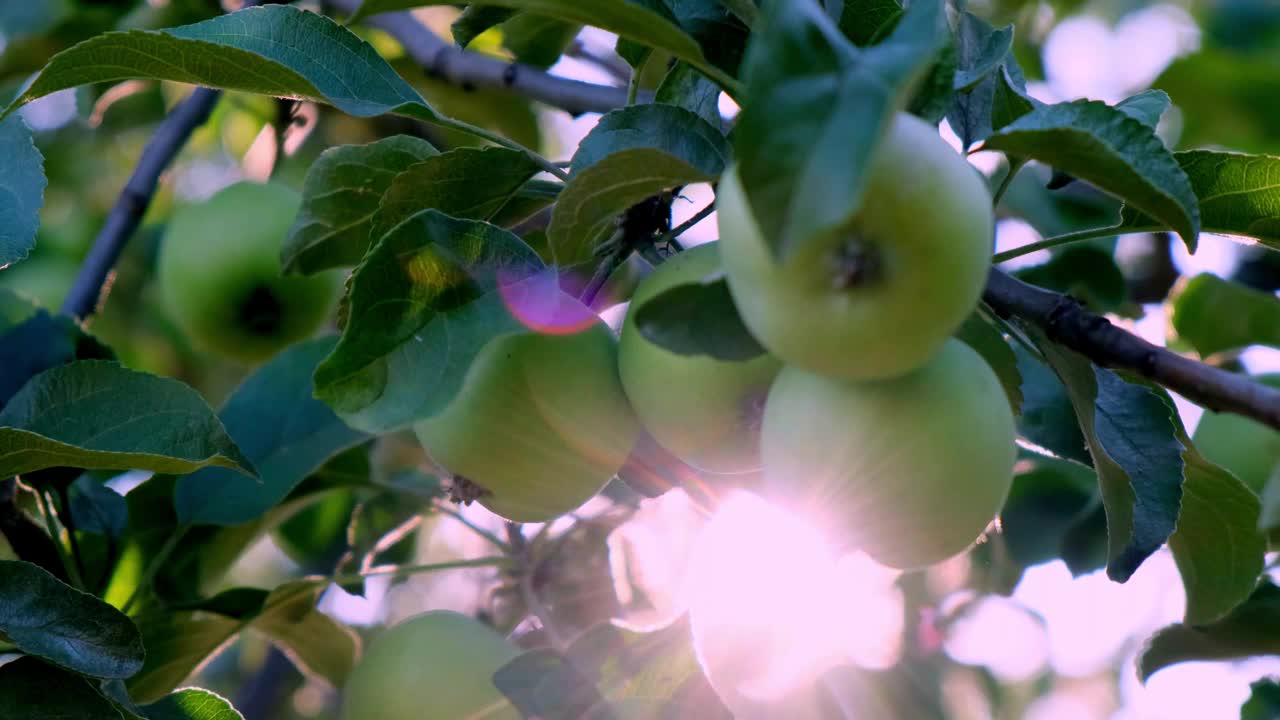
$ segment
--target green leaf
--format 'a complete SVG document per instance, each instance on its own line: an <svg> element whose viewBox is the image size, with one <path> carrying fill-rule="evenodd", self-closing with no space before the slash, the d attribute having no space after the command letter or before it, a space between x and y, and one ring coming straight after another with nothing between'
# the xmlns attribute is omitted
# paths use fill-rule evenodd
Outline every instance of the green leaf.
<svg viewBox="0 0 1280 720"><path fill-rule="evenodd" d="M83 474L69 488L70 497L69 510L76 530L116 538L122 537L128 524L128 504L123 496L88 474Z"/></svg>
<svg viewBox="0 0 1280 720"><path fill-rule="evenodd" d="M672 187L715 180L715 175L661 150L638 148L613 153L572 177L556 204L548 231L548 239L556 262L563 268L592 260L598 247L609 239L616 226L616 218L631 206Z"/></svg>
<svg viewBox="0 0 1280 720"><path fill-rule="evenodd" d="M1066 387L1098 475L1107 516L1109 543L1107 575L1117 582L1125 582L1147 557L1162 547L1176 527L1181 503L1184 465L1182 457L1184 449L1162 398L1143 385L1127 383L1113 372L1096 366L1076 352L1050 342L1036 330L1032 336Z"/></svg>
<svg viewBox="0 0 1280 720"><path fill-rule="evenodd" d="M1261 505L1258 496L1231 473L1207 461L1192 449L1183 454L1186 465L1180 514L1175 532L1169 537L1168 544L1181 574L1187 597L1185 622L1192 625L1204 625L1220 620L1249 596L1263 570L1267 547L1266 536L1258 530Z"/></svg>
<svg viewBox="0 0 1280 720"><path fill-rule="evenodd" d="M1193 191L1199 202L1203 231L1250 237L1273 249L1280 250L1280 157L1200 150L1175 153L1175 158L1189 179ZM1122 214L1122 225L1127 231L1156 230L1166 227L1165 223L1126 204Z"/></svg>
<svg viewBox="0 0 1280 720"><path fill-rule="evenodd" d="M722 121L719 109L720 89L704 75L687 63L679 61L672 67L656 90L655 102L674 105L693 112L713 127L719 127Z"/></svg>
<svg viewBox="0 0 1280 720"><path fill-rule="evenodd" d="M1020 463L1009 497L1000 514L1003 539L1011 560L1022 568L1070 555L1069 544L1085 525L1100 504L1096 476L1091 470L1076 463L1047 457L1033 456ZM1105 563L1105 533L1101 534L1100 564Z"/></svg>
<svg viewBox="0 0 1280 720"><path fill-rule="evenodd" d="M1012 39L1012 28L997 29L978 16L968 12L960 12L954 37L958 78L977 77L972 84L960 89L947 116L949 124L960 139L963 148L968 148L974 143L987 138L994 129L1007 124L1030 109L1031 103L1025 96L1025 82L1020 68L1010 52L1004 54L996 65L987 66L989 60L984 53L987 48L1003 46L1005 33Z"/></svg>
<svg viewBox="0 0 1280 720"><path fill-rule="evenodd" d="M581 142L572 159L571 172L577 175L613 153L636 149L660 150L697 168L707 176L718 176L728 163L731 151L718 125L712 125L691 111L674 106L657 103L647 103L627 107L605 114Z"/></svg>
<svg viewBox="0 0 1280 720"><path fill-rule="evenodd" d="M330 337L293 345L254 372L232 395L218 415L228 431L259 471L260 481L224 468L206 468L178 480L174 498L178 521L182 525L204 524L232 526L256 519L278 504L304 479L338 453L366 440L367 436L346 426L326 405L312 397L312 377L319 362L335 348L338 338Z"/></svg>
<svg viewBox="0 0 1280 720"><path fill-rule="evenodd" d="M489 220L503 208L540 169L524 154L504 148L461 148L428 158L405 169L394 178L383 194L380 205L371 225L369 238L380 239L398 225L421 211L431 209L460 219Z"/></svg>
<svg viewBox="0 0 1280 720"><path fill-rule="evenodd" d="M1274 99L1280 90L1280 81L1272 55L1261 57L1235 53L1219 49L1208 48L1175 60L1152 85L1166 91L1181 110L1180 143L1186 147L1218 146L1259 153L1280 153L1280 116L1275 112Z"/></svg>
<svg viewBox="0 0 1280 720"><path fill-rule="evenodd" d="M43 658L73 671L100 678L128 678L142 668L144 651L138 629L126 615L96 597L69 587L39 567L26 562L0 560L0 633L25 653Z"/></svg>
<svg viewBox="0 0 1280 720"><path fill-rule="evenodd" d="M967 344L980 354L997 375L1008 399L1015 416L1020 415L1023 402L1022 385L1023 381L1021 373L1018 368L1018 359L1013 349L1005 338L1001 329L990 322L981 313L973 313L956 333L956 337Z"/></svg>
<svg viewBox="0 0 1280 720"><path fill-rule="evenodd" d="M0 120L0 268L25 258L34 246L40 221L39 211L43 204L43 195L47 182L44 171L43 157L34 144L31 133L20 116Z"/></svg>
<svg viewBox="0 0 1280 720"><path fill-rule="evenodd" d="M27 297L7 288L0 288L0 332L6 332L31 317L39 310L39 306Z"/></svg>
<svg viewBox="0 0 1280 720"><path fill-rule="evenodd" d="M1029 283L1069 295L1080 300L1095 312L1104 313L1121 311L1128 301L1128 285L1123 273L1116 263L1113 252L1096 245L1079 244L1066 247L1057 252L1047 263L1018 271L1015 276Z"/></svg>
<svg viewBox="0 0 1280 720"><path fill-rule="evenodd" d="M851 41L860 46L871 45L881 40L890 33L903 14L901 3L897 0L837 0L840 5L840 12L837 20L840 29Z"/></svg>
<svg viewBox="0 0 1280 720"><path fill-rule="evenodd" d="M1250 697L1241 707L1240 720L1275 720L1280 717L1280 682L1274 679L1262 679L1252 683Z"/></svg>
<svg viewBox="0 0 1280 720"><path fill-rule="evenodd" d="M369 44L327 17L281 4L250 8L186 26L165 30L135 30L102 34L55 55L28 88L4 111L4 116L34 100L57 91L86 84L136 78L152 78L282 97L299 97L328 103L351 116L364 117L395 113L430 121L439 117Z"/></svg>
<svg viewBox="0 0 1280 720"><path fill-rule="evenodd" d="M706 355L719 360L744 362L767 352L745 326L734 304L725 279L721 277L706 282L677 285L658 294L634 311L639 332L650 341L675 353L685 355Z"/></svg>
<svg viewBox="0 0 1280 720"><path fill-rule="evenodd" d="M509 50L517 61L544 70L553 66L582 30L582 24L567 23L555 18L532 14L520 14L502 23L503 46Z"/></svg>
<svg viewBox="0 0 1280 720"><path fill-rule="evenodd" d="M123 720L120 712L82 676L42 662L34 657L24 657L0 666L0 717L60 720Z"/></svg>
<svg viewBox="0 0 1280 720"><path fill-rule="evenodd" d="M1266 293L1205 273L1190 279L1173 300L1171 324L1180 339L1190 344L1200 356L1205 357L1221 352L1257 345L1280 347L1280 300L1274 293Z"/></svg>
<svg viewBox="0 0 1280 720"><path fill-rule="evenodd" d="M522 654L494 674L494 683L523 714L553 720L575 720L579 718L614 717L614 711L621 711L620 717L705 718L709 720L723 720L733 717L713 692L698 664L692 646L688 621L684 618L660 630L644 633L627 630L608 622L583 632L563 654L544 648Z"/></svg>
<svg viewBox="0 0 1280 720"><path fill-rule="evenodd" d="M858 210L870 160L895 113L906 106L912 86L927 71L946 38L943 5L937 0L915 1L886 41L863 51L855 48L839 31L814 1L784 2L776 0L768 5L762 31L757 32L742 66L751 98L739 117L734 140L740 177L756 220L776 257L787 257L811 238L825 235L846 224Z"/></svg>
<svg viewBox="0 0 1280 720"><path fill-rule="evenodd" d="M493 27L497 27L517 14L514 9L488 5L471 4L467 6L450 27L452 36L459 47L465 48L477 37Z"/></svg>
<svg viewBox="0 0 1280 720"><path fill-rule="evenodd" d="M130 695L139 703L158 702L180 685L199 667L226 645L242 627L241 621L211 613L173 612L157 609L137 617L147 651L146 660L141 670L126 681Z"/></svg>
<svg viewBox="0 0 1280 720"><path fill-rule="evenodd" d="M1183 662L1194 661L1235 660L1260 655L1280 654L1280 588L1269 582L1260 585L1246 601L1217 622L1201 626L1178 624L1163 628L1148 640L1138 659L1139 675L1144 682L1160 669Z"/></svg>
<svg viewBox="0 0 1280 720"><path fill-rule="evenodd" d="M405 135L397 135L364 145L343 145L325 150L309 168L304 184L301 209L284 242L282 256L285 271L311 274L332 268L357 264L370 246L369 230L384 193L398 174L415 164L438 153L429 142Z"/></svg>
<svg viewBox="0 0 1280 720"><path fill-rule="evenodd" d="M962 43L958 52L958 64L961 68L955 73L954 88L959 91L970 91L981 81L1001 68L1012 50L1014 28L1011 24L1002 28L977 34L976 43Z"/></svg>
<svg viewBox="0 0 1280 720"><path fill-rule="evenodd" d="M339 688L359 654L359 640L351 630L340 625L315 609L315 603L326 587L323 583L301 581L283 585L270 592L259 611L238 618L205 612L154 610L137 618L148 651L143 670L127 681L130 693L138 702L154 702L163 698L224 647L239 633L250 628L261 632L283 648L304 671L316 675Z"/></svg>
<svg viewBox="0 0 1280 720"><path fill-rule="evenodd" d="M337 564L335 575L359 574L370 570L378 561L379 556L387 552L404 540L412 537L412 531L421 524L421 517L428 509L432 498L446 496L437 477L413 474L409 476L425 481L424 486L409 492L399 489L377 495L359 504L350 514L350 522L346 529L347 551ZM343 586L347 592L364 595L364 585L363 581ZM403 481L403 477L392 477L393 485Z"/></svg>
<svg viewBox="0 0 1280 720"><path fill-rule="evenodd" d="M198 688L187 688L171 694L157 702L140 708L147 720L243 720L243 716L234 708L228 700L211 691Z"/></svg>
<svg viewBox="0 0 1280 720"><path fill-rule="evenodd" d="M304 569L331 569L347 550L346 535L357 501L353 491L329 493L325 498L305 508L283 521L272 535L276 545L292 560Z"/></svg>
<svg viewBox="0 0 1280 720"><path fill-rule="evenodd" d="M1063 384L1053 370L1030 353L1020 344L1013 344L1012 348L1017 358L1017 368L1022 379L1020 390L1023 400L1018 421L1018 433L1022 438L1058 457L1067 459L1091 468L1092 462L1071 401Z"/></svg>
<svg viewBox="0 0 1280 720"><path fill-rule="evenodd" d="M350 314L342 339L332 353L317 368L314 379L316 396L336 411L350 426L370 432L381 432L405 426L441 410L457 391L474 356L495 335L525 329L509 310L500 290L504 284L518 282L543 269L542 262L528 246L508 232L482 222L454 219L429 209L402 223L378 242L350 280Z"/></svg>
<svg viewBox="0 0 1280 720"><path fill-rule="evenodd" d="M1158 219L1180 234L1190 250L1194 251L1200 229L1200 216L1197 200L1187 175L1151 128L1121 111L1097 101L1077 101L1039 107L990 136L983 147L1000 150L1019 157L1035 159L1089 182Z"/></svg>
<svg viewBox="0 0 1280 720"><path fill-rule="evenodd" d="M565 21L597 27L642 44L667 51L679 58L688 61L729 92L736 91L737 82L718 68L705 56L700 45L676 23L665 4L658 7L666 12L656 11L652 3L641 0L594 0L588 3L577 0L482 0L471 5L494 5L558 18ZM449 4L446 0L366 0L350 22L356 22L373 15L416 7Z"/></svg>
<svg viewBox="0 0 1280 720"><path fill-rule="evenodd" d="M1118 103L1114 107L1142 123L1152 128L1156 127L1160 119L1169 108L1171 104L1169 96L1162 90L1145 90Z"/></svg>
<svg viewBox="0 0 1280 720"><path fill-rule="evenodd" d="M14 394L34 376L49 369L80 359L114 359L112 351L86 332L78 323L68 317L51 315L46 310L40 309L22 321L6 329L0 329L0 409L4 406Z"/></svg>
<svg viewBox="0 0 1280 720"><path fill-rule="evenodd" d="M162 473L187 473L211 464L253 474L253 466L227 434L222 425L195 390L177 381L130 370L109 361L87 360L53 368L31 379L0 412L0 476L21 474L45 468L63 466L109 470L139 469Z"/></svg>

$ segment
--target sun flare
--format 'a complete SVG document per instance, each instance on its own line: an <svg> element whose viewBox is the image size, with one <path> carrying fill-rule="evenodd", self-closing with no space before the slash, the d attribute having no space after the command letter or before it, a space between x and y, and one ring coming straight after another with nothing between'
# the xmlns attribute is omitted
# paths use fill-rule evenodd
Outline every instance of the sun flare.
<svg viewBox="0 0 1280 720"><path fill-rule="evenodd" d="M729 702L775 702L807 687L833 666L850 663L871 667L886 667L896 661L903 622L901 596L892 583L898 573L878 565L859 553L838 557L823 537L804 518L792 515L749 493L737 493L725 501L695 543L691 560L690 615L698 659L718 692Z"/></svg>

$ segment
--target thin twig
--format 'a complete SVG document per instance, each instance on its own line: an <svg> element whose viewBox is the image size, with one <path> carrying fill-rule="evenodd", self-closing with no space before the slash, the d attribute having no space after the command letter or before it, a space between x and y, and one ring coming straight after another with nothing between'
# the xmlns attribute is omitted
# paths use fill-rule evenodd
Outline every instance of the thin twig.
<svg viewBox="0 0 1280 720"><path fill-rule="evenodd" d="M1026 160L1020 159L1009 158L1008 163L1008 169L992 197L992 208L998 207L1003 197L1011 186L1013 180L1021 168L1026 164Z"/></svg>
<svg viewBox="0 0 1280 720"><path fill-rule="evenodd" d="M400 42L409 56L429 73L459 87L505 89L561 109L575 115L587 112L605 112L625 105L626 89L573 80L553 75L528 65L507 62L456 47L439 37L408 12L395 12L377 15L366 20L367 24L386 32ZM363 0L330 0L330 6L347 13L355 12Z"/></svg>
<svg viewBox="0 0 1280 720"><path fill-rule="evenodd" d="M670 243L675 242L678 237L692 228L715 212L716 206L714 200L693 216L684 222L662 235L659 239L658 243Z"/></svg>
<svg viewBox="0 0 1280 720"><path fill-rule="evenodd" d="M1190 359L1148 342L1114 325L1103 316L1090 312L1072 298L1025 283L997 269L991 269L983 299L997 312L1004 317L1016 316L1041 328L1051 339L1079 352L1101 366L1127 370L1154 381L1211 410L1235 413L1280 429L1280 390L1253 381L1247 376L1230 372Z"/></svg>
<svg viewBox="0 0 1280 720"><path fill-rule="evenodd" d="M206 121L221 95L220 91L199 87L173 109L163 120L144 149L138 163L95 240L61 309L64 315L83 319L95 312L114 267L127 243L139 225L153 197L160 177L186 143L193 131Z"/></svg>
<svg viewBox="0 0 1280 720"><path fill-rule="evenodd" d="M621 83L626 83L630 76L630 68L625 61L615 55L603 55L594 51L579 39L570 44L564 53L570 57L594 65L607 73L615 80Z"/></svg>
<svg viewBox="0 0 1280 720"><path fill-rule="evenodd" d="M511 551L509 545L503 541L495 534L481 527L470 520L457 511L447 507L442 503L437 502L433 506L435 511L452 518L472 531L479 536L486 540L499 549L505 552Z"/></svg>
<svg viewBox="0 0 1280 720"><path fill-rule="evenodd" d="M1134 232L1146 232L1127 228L1111 227L1093 228L1052 237L996 254L992 257L993 263L999 263L1035 252L1069 244Z"/></svg>
<svg viewBox="0 0 1280 720"><path fill-rule="evenodd" d="M399 565L372 569L358 573L338 575L310 579L306 581L315 584L333 584L344 585L358 582L373 577L390 576L396 580L415 575L446 570L489 567L497 567L512 564L511 558L504 556L492 556L465 560L417 565Z"/></svg>

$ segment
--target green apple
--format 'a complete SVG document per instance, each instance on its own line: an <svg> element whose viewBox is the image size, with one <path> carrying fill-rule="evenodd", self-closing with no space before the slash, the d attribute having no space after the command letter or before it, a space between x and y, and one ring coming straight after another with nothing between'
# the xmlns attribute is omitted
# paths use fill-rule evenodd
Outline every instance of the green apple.
<svg viewBox="0 0 1280 720"><path fill-rule="evenodd" d="M609 328L597 320L581 331L570 334L517 333L497 337L486 344L472 362L458 395L439 413L414 425L416 434L431 458L448 472L466 479L480 490L477 500L496 514L516 522L544 522L571 511L595 495L624 463L640 429L624 395L617 371L617 344Z"/></svg>
<svg viewBox="0 0 1280 720"><path fill-rule="evenodd" d="M975 351L957 340L949 340L924 367L890 380L866 382L833 379L793 367L784 368L770 392L763 421L762 440L766 495L810 518L842 547L857 547L882 564L899 569L914 569L940 562L969 548L1000 510L1010 489L1016 451L1014 417L1001 385L992 369Z"/></svg>
<svg viewBox="0 0 1280 720"><path fill-rule="evenodd" d="M717 202L723 256L729 286L744 322L760 342L786 363L829 376L850 379L897 377L925 364L974 310L986 282L993 242L991 198L982 177L938 135L936 129L914 116L899 114L873 156L859 210L848 225L827 236L809 238L784 260L778 261L763 236L735 170L727 171L719 186Z"/></svg>
<svg viewBox="0 0 1280 720"><path fill-rule="evenodd" d="M765 397L782 364L769 354L743 362L726 362L706 356L679 355L649 341L640 332L631 314L624 320L619 349L619 371L626 394L643 426L662 446L693 467L714 473L740 473L760 468L758 447L759 423ZM630 306L637 309L647 300L674 286L698 282L722 269L718 242L695 247L664 262L639 285Z"/></svg>
<svg viewBox="0 0 1280 720"><path fill-rule="evenodd" d="M1254 420L1230 413L1218 413L1206 410L1193 435L1193 443L1205 458L1231 472L1256 492L1261 492L1274 471L1280 463L1280 432ZM1280 389L1280 374L1262 375L1255 380Z"/></svg>
<svg viewBox="0 0 1280 720"><path fill-rule="evenodd" d="M492 675L517 656L518 650L492 629L465 615L447 611L432 611L414 617L386 630L374 640L350 675L344 689L343 719L348 720L517 720L522 716L493 684Z"/></svg>
<svg viewBox="0 0 1280 720"><path fill-rule="evenodd" d="M204 202L179 208L170 220L162 243L157 273L163 303L184 332L201 347L249 364L261 362L287 346L315 333L328 317L341 288L341 277L333 272L309 277L281 275L280 248L300 206L300 198L292 189L276 183L259 184L242 182L224 189Z"/></svg>

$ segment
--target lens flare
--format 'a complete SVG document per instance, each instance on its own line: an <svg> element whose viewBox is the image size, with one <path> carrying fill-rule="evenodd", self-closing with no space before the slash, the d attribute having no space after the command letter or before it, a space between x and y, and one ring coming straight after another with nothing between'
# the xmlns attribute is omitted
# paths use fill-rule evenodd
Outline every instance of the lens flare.
<svg viewBox="0 0 1280 720"><path fill-rule="evenodd" d="M744 491L728 497L695 544L691 560L690 615L696 652L711 683L729 706L756 703L775 703L811 686L826 670L851 662L881 668L896 662L902 627L902 599L893 582L897 572L881 567L860 554L838 557L811 524Z"/></svg>

